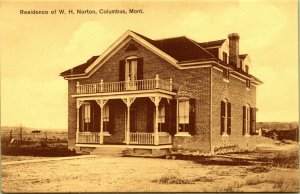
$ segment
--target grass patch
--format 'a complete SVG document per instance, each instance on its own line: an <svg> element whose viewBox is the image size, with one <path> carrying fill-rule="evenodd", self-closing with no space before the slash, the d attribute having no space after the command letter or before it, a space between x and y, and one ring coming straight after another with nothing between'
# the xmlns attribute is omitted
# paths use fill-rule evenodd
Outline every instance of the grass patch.
<svg viewBox="0 0 300 194"><path fill-rule="evenodd" d="M270 170L270 168L266 166L257 165L259 166L255 166L248 169L249 172L258 173L263 173L271 171Z"/></svg>
<svg viewBox="0 0 300 194"><path fill-rule="evenodd" d="M192 180L188 179L183 179L178 177L174 175L165 175L160 178L153 181L154 182L162 184L193 184L196 183Z"/></svg>
<svg viewBox="0 0 300 194"><path fill-rule="evenodd" d="M299 190L299 181L297 173L285 172L272 171L270 173L258 176L252 177L247 178L245 184L246 185L255 185L263 183L269 183L273 184L273 187L274 191L279 192L298 192Z"/></svg>
<svg viewBox="0 0 300 194"><path fill-rule="evenodd" d="M291 151L286 153L276 153L271 156L266 156L260 157L257 159L258 161L266 163L273 167L292 168L298 168L299 166L299 158L298 151L296 150Z"/></svg>
<svg viewBox="0 0 300 194"><path fill-rule="evenodd" d="M181 178L181 177L177 175L178 176L172 175L165 175L160 178L153 181L154 182L162 184L195 184L197 182L213 182L214 180L214 178L207 176L209 177L201 176L203 177L198 177L191 179Z"/></svg>

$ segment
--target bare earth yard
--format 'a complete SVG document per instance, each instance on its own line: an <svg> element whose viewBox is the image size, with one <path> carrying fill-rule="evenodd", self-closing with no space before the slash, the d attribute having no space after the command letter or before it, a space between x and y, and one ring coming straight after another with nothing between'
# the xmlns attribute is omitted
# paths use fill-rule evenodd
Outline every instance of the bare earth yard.
<svg viewBox="0 0 300 194"><path fill-rule="evenodd" d="M250 165L245 166L227 165L208 165L186 160L180 160L149 158L123 157L101 156L96 156L92 158L82 158L76 159L18 164L2 165L2 192L85 192L89 191L114 192L169 192L228 192L232 191L241 192L267 192L285 191L296 192L299 190L298 179L298 169L294 168L268 167L268 171L263 172L264 168L257 172L252 169L256 166ZM6 162L16 160L7 157L3 157L1 162Z"/></svg>

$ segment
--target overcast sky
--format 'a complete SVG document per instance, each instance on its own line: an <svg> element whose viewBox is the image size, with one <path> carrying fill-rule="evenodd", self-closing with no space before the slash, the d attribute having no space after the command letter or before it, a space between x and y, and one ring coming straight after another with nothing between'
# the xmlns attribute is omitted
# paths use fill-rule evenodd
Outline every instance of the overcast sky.
<svg viewBox="0 0 300 194"><path fill-rule="evenodd" d="M87 2L79 1L75 3L67 2L9 2L1 1L0 35L1 41L0 49L1 71L1 126L7 126L22 125L27 127L46 128L67 128L67 81L57 75L61 72L84 62L91 56L100 54L128 29L130 29L153 39L158 39L183 35L200 42L227 38L228 33L237 32L240 36L240 54L248 53L252 61L250 72L265 83L258 87L257 93L258 121L298 121L298 31L297 1L261 1L220 1L211 1L167 1L163 2L157 1L138 2L134 1L122 2L101 2L93 1ZM128 15L58 15L21 15L19 10L45 10L49 11L61 9L69 10L86 9L128 9L130 8L143 9L144 14Z"/></svg>

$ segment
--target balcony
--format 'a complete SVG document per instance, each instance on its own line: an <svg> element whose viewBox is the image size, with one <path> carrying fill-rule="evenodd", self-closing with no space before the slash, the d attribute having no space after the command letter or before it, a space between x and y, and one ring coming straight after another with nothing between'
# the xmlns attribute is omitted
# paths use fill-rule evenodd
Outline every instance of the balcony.
<svg viewBox="0 0 300 194"><path fill-rule="evenodd" d="M81 85L78 81L76 86L77 90L77 94L85 94L102 93L121 92L125 91L142 90L152 90L159 89L168 91L172 91L172 77L169 81L165 80L159 79L158 75L156 75L155 79L150 79L138 80L130 81L129 79L126 81L114 82L110 82L104 83L102 79L101 79L100 83L88 84L83 84Z"/></svg>

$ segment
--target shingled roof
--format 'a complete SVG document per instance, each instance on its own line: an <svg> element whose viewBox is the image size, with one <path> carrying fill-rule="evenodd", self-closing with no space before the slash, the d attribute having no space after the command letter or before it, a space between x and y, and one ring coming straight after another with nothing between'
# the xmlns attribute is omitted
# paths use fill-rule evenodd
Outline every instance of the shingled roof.
<svg viewBox="0 0 300 194"><path fill-rule="evenodd" d="M83 74L88 67L100 56L94 56L92 57L88 60L87 61L87 62L82 64L70 69L65 71L59 74L62 76L77 74Z"/></svg>
<svg viewBox="0 0 300 194"><path fill-rule="evenodd" d="M216 57L205 49L202 47L207 47L218 46L222 45L226 39L208 42L198 43L184 36L177 37L158 40L153 40L138 33L131 31L133 33L137 35L149 43L165 53L175 59L180 63L191 61L216 60ZM84 74L86 69L100 56L92 56L87 62L77 66L73 68L63 72L59 75L64 76L69 75Z"/></svg>
<svg viewBox="0 0 300 194"><path fill-rule="evenodd" d="M216 40L216 41L202 42L197 44L204 48L214 47L218 47L222 46L222 45L226 40L227 39L224 39L220 40Z"/></svg>

